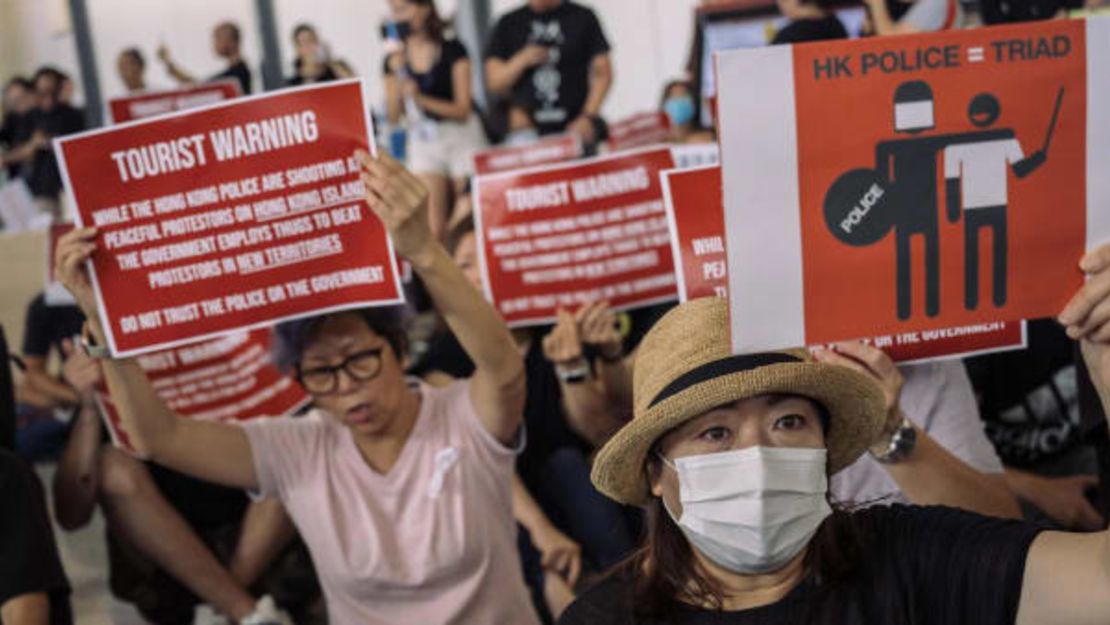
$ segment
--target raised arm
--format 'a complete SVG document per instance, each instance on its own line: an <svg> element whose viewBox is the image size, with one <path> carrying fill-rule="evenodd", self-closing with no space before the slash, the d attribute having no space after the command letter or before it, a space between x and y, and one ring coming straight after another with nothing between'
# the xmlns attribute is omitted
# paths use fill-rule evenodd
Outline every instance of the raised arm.
<svg viewBox="0 0 1110 625"><path fill-rule="evenodd" d="M435 306L475 365L475 372L471 380L471 397L476 411L486 429L504 444L511 444L521 424L525 393L525 377L523 359L501 317L471 284L432 234L428 220L428 191L417 178L389 156L380 153L377 159L362 151L355 154L361 164L367 202L389 231L397 251L410 262L421 278Z"/></svg>
<svg viewBox="0 0 1110 625"><path fill-rule="evenodd" d="M592 348L596 356L593 363L597 379L595 385L605 400L605 407L594 424L593 431L595 438L589 439L596 445L601 445L632 417L631 367L623 352L623 338L618 328L617 317L606 301L596 301L582 307L575 315L583 345Z"/></svg>
<svg viewBox="0 0 1110 625"><path fill-rule="evenodd" d="M80 398L78 409L73 421L65 449L59 459L52 490L54 505L55 519L64 530L72 531L87 525L96 507L99 484L98 460L102 437L102 425L94 397L95 388L102 380L98 363L66 339L62 347L64 353L63 374L66 380L77 392Z"/></svg>
<svg viewBox="0 0 1110 625"><path fill-rule="evenodd" d="M400 75L404 65L403 52L391 54L387 61L390 71L382 76L385 97L386 113L386 120L394 126L400 123L403 112L403 95L401 86L402 82Z"/></svg>
<svg viewBox="0 0 1110 625"><path fill-rule="evenodd" d="M609 422L607 401L597 381L592 377L590 365L584 355L577 316L565 310L560 309L557 323L543 339L542 346L545 357L553 366L559 382L565 416L570 429L596 447L602 444L620 425Z"/></svg>
<svg viewBox="0 0 1110 625"><path fill-rule="evenodd" d="M1000 476L985 474L971 467L948 451L918 426L916 432L916 445L909 456L883 466L909 501L919 505L946 505L997 517L1020 518L1020 509L1014 496ZM836 343L835 349L819 350L815 356L818 360L854 369L875 379L882 387L887 398L889 414L887 429L871 449L876 454L880 454L887 449L892 435L904 421L905 415L899 403L903 379L895 364L879 349L857 342Z"/></svg>
<svg viewBox="0 0 1110 625"><path fill-rule="evenodd" d="M1027 558L1023 585L1017 618L1018 625L1036 625L1044 622L1059 625L1084 625L1110 622L1110 530L1087 534L1074 534L1058 532L1044 532L1034 541ZM1086 255L1080 262L1080 268L1087 276L1087 281L1057 318L1065 326L1069 337L1080 341L1082 352L1105 413L1110 416L1110 245L1105 245Z"/></svg>
<svg viewBox="0 0 1110 625"><path fill-rule="evenodd" d="M919 32L917 28L906 20L894 20L886 6L885 0L864 0L868 8L874 30L874 34L882 36L901 34L909 34Z"/></svg>
<svg viewBox="0 0 1110 625"><path fill-rule="evenodd" d="M124 427L138 451L158 463L193 477L234 487L253 489L258 487L250 447L245 434L240 427L226 424L183 419L170 410L158 396L137 362L131 359L106 359L101 362L105 380ZM104 336L93 293L84 264L97 249L95 228L80 228L66 234L59 241L56 252L56 263L58 278L74 296L87 318L86 331L93 342L104 345Z"/></svg>
<svg viewBox="0 0 1110 625"><path fill-rule="evenodd" d="M196 82L195 77L180 68L172 59L166 46L161 44L157 50L157 56L163 64L166 71L174 80L181 84L191 84Z"/></svg>

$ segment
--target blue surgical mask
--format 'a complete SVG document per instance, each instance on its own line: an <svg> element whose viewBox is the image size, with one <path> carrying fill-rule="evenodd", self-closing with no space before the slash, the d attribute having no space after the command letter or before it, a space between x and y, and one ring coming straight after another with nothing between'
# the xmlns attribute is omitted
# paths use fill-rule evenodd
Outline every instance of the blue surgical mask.
<svg viewBox="0 0 1110 625"><path fill-rule="evenodd" d="M687 96L680 96L667 99L664 104L663 108L669 119L672 126L682 126L688 124L693 121L695 112L694 104L691 98Z"/></svg>

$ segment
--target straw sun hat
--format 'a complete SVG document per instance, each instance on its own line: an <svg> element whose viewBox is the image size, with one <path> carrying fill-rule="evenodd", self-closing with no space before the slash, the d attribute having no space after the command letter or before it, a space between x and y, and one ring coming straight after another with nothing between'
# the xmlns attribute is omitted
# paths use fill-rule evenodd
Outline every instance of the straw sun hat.
<svg viewBox="0 0 1110 625"><path fill-rule="evenodd" d="M826 438L829 476L851 464L876 440L887 416L881 387L865 375L843 367L812 361L805 349L735 356L730 351L728 311L727 301L721 298L700 298L678 306L662 317L643 340L636 357L633 378L634 417L598 453L592 471L592 481L601 492L622 503L643 504L651 499L644 468L647 455L658 438L683 423L718 406L764 394L787 394L808 397L824 406L830 416Z"/></svg>

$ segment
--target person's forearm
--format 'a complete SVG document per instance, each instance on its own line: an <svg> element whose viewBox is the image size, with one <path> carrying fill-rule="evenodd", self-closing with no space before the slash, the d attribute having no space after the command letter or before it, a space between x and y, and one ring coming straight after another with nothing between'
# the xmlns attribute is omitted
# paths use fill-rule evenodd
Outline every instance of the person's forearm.
<svg viewBox="0 0 1110 625"><path fill-rule="evenodd" d="M512 506L514 519L534 535L552 524L527 489L518 475L514 471L512 478Z"/></svg>
<svg viewBox="0 0 1110 625"><path fill-rule="evenodd" d="M1017 469L1006 467L1005 469L1004 476L1008 486L1018 497L1034 503L1039 499L1036 487L1036 480L1041 479L1037 476Z"/></svg>
<svg viewBox="0 0 1110 625"><path fill-rule="evenodd" d="M969 466L951 454L919 428L916 445L910 456L898 462L883 465L907 498L913 503L919 505L942 505L964 509L986 515L1007 518L1020 518L1020 508L1013 494L1001 479L994 480Z"/></svg>
<svg viewBox="0 0 1110 625"><path fill-rule="evenodd" d="M165 70L177 81L180 83L191 83L195 82L194 77L184 71L171 61L165 61Z"/></svg>
<svg viewBox="0 0 1110 625"><path fill-rule="evenodd" d="M58 463L53 482L53 495L56 521L65 531L73 531L87 524L91 517L96 504L99 479L97 468L101 441L101 424L97 408L89 403L80 407L67 443Z"/></svg>
<svg viewBox="0 0 1110 625"><path fill-rule="evenodd" d="M103 375L113 402L119 414L124 429L138 452L156 460L160 456L167 442L172 439L178 418L157 395L148 378L136 361L132 359L105 359L102 363ZM103 333L97 325L90 323L95 338L100 344L104 344Z"/></svg>
<svg viewBox="0 0 1110 625"><path fill-rule="evenodd" d="M486 63L487 86L493 94L503 97L508 96L514 86L527 69L522 57L518 54L508 60L496 59L489 59Z"/></svg>
<svg viewBox="0 0 1110 625"><path fill-rule="evenodd" d="M51 403L56 406L75 406L79 400L77 393L73 388L43 371L28 368L26 373L29 386L35 391L48 398Z"/></svg>
<svg viewBox="0 0 1110 625"><path fill-rule="evenodd" d="M21 163L30 159L35 154L36 150L35 146L29 143L25 143L10 150L3 156L2 163L5 166L17 163Z"/></svg>
<svg viewBox="0 0 1110 625"><path fill-rule="evenodd" d="M403 108L401 90L396 78L392 76L387 76L384 81L384 86L386 110L386 117L388 122L393 125L399 124L401 120Z"/></svg>
<svg viewBox="0 0 1110 625"><path fill-rule="evenodd" d="M443 118L458 121L465 121L469 118L470 112L470 108L468 103L451 100L445 100L421 94L417 96L417 102L421 108L428 112Z"/></svg>
<svg viewBox="0 0 1110 625"><path fill-rule="evenodd" d="M622 421L614 416L603 391L596 380L587 380L575 383L560 382L567 422L571 429L581 436L593 446L600 446L622 425Z"/></svg>
<svg viewBox="0 0 1110 625"><path fill-rule="evenodd" d="M623 420L631 417L633 404L632 395L631 354L620 361L610 363L600 358L596 361L599 381L609 403L610 413L619 419Z"/></svg>
<svg viewBox="0 0 1110 625"><path fill-rule="evenodd" d="M440 244L432 242L424 252L409 259L439 311L477 369L485 371L499 381L515 384L523 374L523 360L504 322L493 308L472 285Z"/></svg>
<svg viewBox="0 0 1110 625"><path fill-rule="evenodd" d="M598 116L610 89L612 84L612 69L607 56L593 62L587 98L583 108L582 114L588 116Z"/></svg>
<svg viewBox="0 0 1110 625"><path fill-rule="evenodd" d="M896 23L892 18L885 4L882 0L867 3L869 9L872 22L876 34L880 36L894 34L895 32Z"/></svg>
<svg viewBox="0 0 1110 625"><path fill-rule="evenodd" d="M51 621L49 598L45 592L37 592L19 595L8 600L0 606L0 621L5 625L49 625Z"/></svg>

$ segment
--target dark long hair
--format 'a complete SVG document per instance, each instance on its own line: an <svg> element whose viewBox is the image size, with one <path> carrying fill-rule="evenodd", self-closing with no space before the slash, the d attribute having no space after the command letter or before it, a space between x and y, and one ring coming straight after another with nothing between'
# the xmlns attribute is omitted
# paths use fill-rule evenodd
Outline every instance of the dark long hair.
<svg viewBox="0 0 1110 625"><path fill-rule="evenodd" d="M443 43L445 37L446 23L439 14L434 0L407 0L411 5L426 7L430 10L425 21L424 28L425 33L428 38L438 43Z"/></svg>

